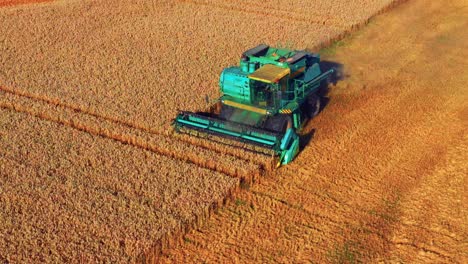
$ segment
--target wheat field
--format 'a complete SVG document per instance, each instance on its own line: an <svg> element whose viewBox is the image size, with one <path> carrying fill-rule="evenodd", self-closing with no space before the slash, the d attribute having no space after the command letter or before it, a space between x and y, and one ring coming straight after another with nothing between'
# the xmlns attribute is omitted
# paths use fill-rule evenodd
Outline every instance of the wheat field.
<svg viewBox="0 0 468 264"><path fill-rule="evenodd" d="M457 168L462 168L463 130L455 113L461 109L466 95L454 79L444 79L449 88L443 93L435 88L443 83L420 81L411 73L429 80L439 66L426 59L438 49L464 51L457 46L423 46L406 25L415 25L416 32L428 32L413 10L386 22L371 23L368 27L381 27L366 35L343 54L330 48L326 59L343 63L349 76L331 88L330 103L322 114L305 128L305 132L315 133L314 138L290 166L273 171L271 157L245 151L241 145L232 147L198 138L175 134L170 123L179 109L194 111L206 109L205 95L215 99L218 95L218 78L222 69L237 63L242 51L261 43L315 51L356 31L373 17L403 1L380 0L300 1L270 0L262 1L191 0L129 1L70 1L61 0L28 4L24 1L0 1L0 54L0 262L148 262L163 260L169 262L205 261L276 262L340 259L350 254L366 261L386 260L397 254L396 260L407 260L414 250L397 248L394 244L440 252L443 260L461 261L457 252L464 249L452 240L437 239L432 247L416 239L420 232L407 225L399 225L401 216L419 223L425 218L410 213L415 208L422 215L427 201L412 188L420 183L424 192L433 192L432 182L426 184L419 175L445 175L443 164L436 163L439 155L458 164L449 170L461 187L465 178L456 173ZM430 221L432 230L453 230L455 242L467 237L459 218L466 210L458 205L456 217L441 213L446 225ZM452 20L437 28L447 35L441 45L450 40ZM449 52L439 60L448 65L458 60ZM383 28L395 35L406 32L398 38L378 37ZM461 145L460 149L434 144L440 140ZM420 36L427 44L440 38L427 33ZM446 76L464 76L462 72L452 72L446 67ZM431 4L426 15L439 9L440 5ZM455 201L461 191L451 183ZM442 246L440 241L453 246L454 250ZM425 72L417 65L429 65ZM405 234L411 234L414 247ZM429 257L415 260L441 260ZM393 46L401 40L400 50ZM436 214L438 206L428 210ZM437 102L436 108L427 102Z"/></svg>

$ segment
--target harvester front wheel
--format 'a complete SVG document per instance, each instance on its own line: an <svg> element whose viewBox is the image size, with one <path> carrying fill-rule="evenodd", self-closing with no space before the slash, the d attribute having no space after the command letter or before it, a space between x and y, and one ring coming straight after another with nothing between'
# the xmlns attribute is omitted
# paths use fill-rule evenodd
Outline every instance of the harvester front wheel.
<svg viewBox="0 0 468 264"><path fill-rule="evenodd" d="M230 120L231 117L235 110L235 108L227 105L222 105L220 111L219 117L222 119L226 120Z"/></svg>
<svg viewBox="0 0 468 264"><path fill-rule="evenodd" d="M271 131L280 133L284 133L288 128L292 127L292 123L291 118L289 115L277 114L279 115L272 116L268 118L265 122L264 127L264 129Z"/></svg>

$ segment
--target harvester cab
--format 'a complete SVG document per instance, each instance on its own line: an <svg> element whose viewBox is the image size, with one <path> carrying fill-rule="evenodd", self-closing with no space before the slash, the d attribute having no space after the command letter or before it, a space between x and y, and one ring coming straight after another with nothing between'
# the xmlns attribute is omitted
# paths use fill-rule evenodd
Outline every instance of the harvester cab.
<svg viewBox="0 0 468 264"><path fill-rule="evenodd" d="M218 101L216 107L211 107L212 111L197 113L184 111L179 113L173 122L177 131L193 130L233 139L260 146L270 150L279 157L278 165L287 164L292 161L299 151L299 138L298 133L305 121L315 116L320 111L320 97L317 92L321 84L325 80L333 73L333 69L323 73L320 69L320 56L304 51L295 51L286 49L274 48L262 44L243 53L241 57L239 66L225 68L221 74L219 84L221 96Z"/></svg>

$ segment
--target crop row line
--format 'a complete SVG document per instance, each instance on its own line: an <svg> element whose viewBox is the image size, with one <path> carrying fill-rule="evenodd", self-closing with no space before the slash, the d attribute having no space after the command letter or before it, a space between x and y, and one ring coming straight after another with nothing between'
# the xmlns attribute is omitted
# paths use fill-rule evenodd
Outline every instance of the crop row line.
<svg viewBox="0 0 468 264"><path fill-rule="evenodd" d="M229 165L231 164L223 164L216 162L208 157L204 157L198 153L190 153L186 151L178 151L175 149L168 146L166 147L148 141L141 138L126 134L116 133L109 129L104 129L98 126L96 127L91 126L83 122L69 118L63 118L60 116L55 116L44 111L36 112L31 108L8 102L0 101L0 108L7 109L18 112L28 114L41 119L53 122L79 130L93 135L111 139L122 143L130 145L175 159L194 164L200 167L222 173L229 176L239 178L246 181L252 181L254 177L258 176L262 173L262 169L260 166L256 166L248 170L243 170Z"/></svg>
<svg viewBox="0 0 468 264"><path fill-rule="evenodd" d="M301 15L314 16L323 16L323 12L319 12L315 11L318 9L307 10L307 12L303 11L303 9L299 10L295 10L289 9L291 11L286 11L284 7L285 6L282 6L283 8L274 7L273 5L266 3L269 1L265 1L260 3L254 2L249 2L247 6L253 8L257 10L259 9L267 11L280 12L290 14L292 13ZM223 0L180 0L178 1L184 2L188 2L196 4L206 5L210 5L210 6L214 5L221 6L225 7L226 9L231 8L227 5L223 5L222 3L227 3ZM240 3L245 4L242 0L234 1L229 2L233 4L238 4ZM212 2L217 2L222 4L215 4Z"/></svg>
<svg viewBox="0 0 468 264"><path fill-rule="evenodd" d="M267 9L262 8L261 10L253 8L249 8L236 6L236 7L219 4L203 2L192 0L178 0L183 3L190 4L212 8L217 8L225 10L256 15L267 17L271 17L283 20L305 23L310 23L314 24L331 26L340 27L344 27L348 25L335 19L328 17L323 20L317 20L308 18L292 17L291 12L269 8ZM297 13L297 14L311 17L314 15L303 13ZM272 12L277 12L281 14L272 14Z"/></svg>
<svg viewBox="0 0 468 264"><path fill-rule="evenodd" d="M273 195L259 191L249 190L252 194L258 196L274 201L278 202L291 209L295 210L300 211L310 216L315 218L319 218L332 224L338 227L339 226L343 224L336 220L328 216L321 214L313 212L304 207L300 204L296 205L286 200L279 198L278 198Z"/></svg>
<svg viewBox="0 0 468 264"><path fill-rule="evenodd" d="M1 91L18 96L25 97L29 99L39 101L56 106L72 110L96 118L105 120L134 129L140 130L152 134L173 139L215 152L220 154L233 156L235 158L254 163L260 166L264 169L268 170L272 169L272 162L261 162L257 159L250 157L253 155L247 155L242 147L232 146L229 148L220 148L215 143L205 140L196 140L190 137L179 136L158 130L135 122L131 122L119 119L115 117L104 115L83 107L65 103L58 99L45 96L38 95L24 91L14 89L2 86L0 86Z"/></svg>

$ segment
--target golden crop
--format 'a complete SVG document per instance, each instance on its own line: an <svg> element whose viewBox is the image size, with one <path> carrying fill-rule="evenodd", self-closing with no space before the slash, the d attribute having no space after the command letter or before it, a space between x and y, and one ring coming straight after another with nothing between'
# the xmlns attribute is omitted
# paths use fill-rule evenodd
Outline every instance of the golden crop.
<svg viewBox="0 0 468 264"><path fill-rule="evenodd" d="M212 0L104 1L60 1L44 4L0 9L0 217L0 261L23 262L40 262L99 261L122 262L157 258L162 249L174 243L191 228L199 226L206 218L244 183L256 182L273 167L271 157L245 151L241 144L229 148L221 138L215 142L173 133L170 123L179 109L195 111L210 107L204 102L205 95L215 99L218 95L217 79L222 68L236 64L242 51L260 43L286 45L298 49L316 49L341 37L393 2L388 0L344 1L269 1Z"/></svg>

